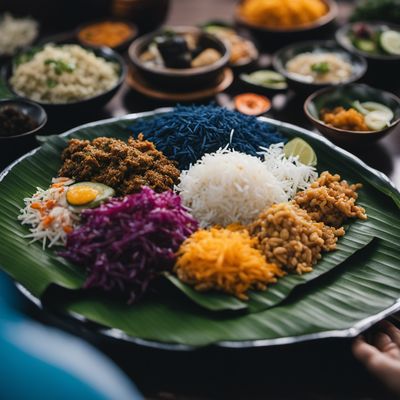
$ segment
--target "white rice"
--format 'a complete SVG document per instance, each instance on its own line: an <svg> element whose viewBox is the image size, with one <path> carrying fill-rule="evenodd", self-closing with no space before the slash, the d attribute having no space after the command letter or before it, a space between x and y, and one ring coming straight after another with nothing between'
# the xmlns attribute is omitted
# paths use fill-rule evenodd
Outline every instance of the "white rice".
<svg viewBox="0 0 400 400"><path fill-rule="evenodd" d="M306 189L319 176L314 168L300 163L297 157L286 158L283 151L283 142L267 148L260 148L264 161L256 157L225 148L210 154L206 154L186 171L182 171L179 185L175 188L182 198L184 205L189 208L192 214L199 222L202 228L214 225L226 226L233 223L239 223L245 225L251 222L266 208L275 203L285 202L292 199L297 191Z"/></svg>
<svg viewBox="0 0 400 400"><path fill-rule="evenodd" d="M15 18L10 14L6 13L0 21L0 55L13 55L19 49L29 45L37 38L39 29L38 28L38 23L30 18Z"/></svg>
<svg viewBox="0 0 400 400"><path fill-rule="evenodd" d="M105 92L115 86L118 80L118 64L106 60L85 49L78 45L67 45L57 46L53 44L48 44L40 51L34 55L32 59L17 66L10 80L11 85L16 92L35 101L51 103L67 103L90 98ZM48 60L53 60L64 63L72 67L73 71L57 73L54 63L49 65Z"/></svg>
<svg viewBox="0 0 400 400"><path fill-rule="evenodd" d="M31 197L24 199L25 207L19 211L21 212L18 218L23 225L31 225L30 232L26 237L33 240L30 242L42 241L43 248L48 247L65 245L67 237L66 227L72 228L76 226L79 220L78 216L69 209L66 199L66 187L75 182L72 180L66 180L63 178L56 178L52 180L52 184L60 184L59 188L52 186L48 189L44 190L38 187L36 193ZM50 199L56 203L53 207L47 209L45 205ZM32 207L33 204L38 204L42 206L42 210ZM44 222L49 216L52 222L48 224Z"/></svg>
<svg viewBox="0 0 400 400"><path fill-rule="evenodd" d="M284 185L275 178L267 169L259 158L231 150L221 149L211 154L206 154L195 164L186 171L181 172L180 183L176 188L183 200L183 204L190 209L191 213L199 222L202 227L217 225L226 226L233 223L249 224L265 208L276 202L282 202L288 200L284 189Z"/></svg>

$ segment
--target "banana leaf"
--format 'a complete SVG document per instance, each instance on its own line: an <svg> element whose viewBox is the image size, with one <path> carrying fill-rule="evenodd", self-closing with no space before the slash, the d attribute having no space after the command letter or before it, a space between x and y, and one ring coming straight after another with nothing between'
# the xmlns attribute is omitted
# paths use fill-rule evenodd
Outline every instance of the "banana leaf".
<svg viewBox="0 0 400 400"><path fill-rule="evenodd" d="M55 176L60 165L60 152L70 137L89 138L96 136L110 136L125 138L130 134L125 130L135 116L87 125L76 129L61 137L49 138L39 150L19 161L0 177L0 227L2 231L0 246L0 266L36 297L43 297L49 286L65 288L70 295L61 296L52 306L63 313L68 313L104 325L102 332L117 332L119 337L188 346L203 346L215 343L234 346L274 344L328 336L353 336L374 322L400 307L400 252L398 244L400 235L400 194L383 175L369 168L359 160L316 135L301 129L272 121L285 135L303 137L312 145L318 156L320 169L328 169L353 182L361 182L365 185L360 194L360 203L367 209L369 221L351 223L347 237L350 241L334 254L338 255L348 247L348 254L335 262L335 269L326 265L318 278L297 284L266 300L259 294L257 306L244 308L238 302L232 312L216 312L200 307L179 290L170 290L167 297L163 292L151 293L141 302L130 307L122 301L80 289L84 281L84 271L58 257L55 251L43 250L37 242L29 245L24 236L28 231L18 223L17 217L24 198L35 192L37 186L47 187L51 178Z"/></svg>

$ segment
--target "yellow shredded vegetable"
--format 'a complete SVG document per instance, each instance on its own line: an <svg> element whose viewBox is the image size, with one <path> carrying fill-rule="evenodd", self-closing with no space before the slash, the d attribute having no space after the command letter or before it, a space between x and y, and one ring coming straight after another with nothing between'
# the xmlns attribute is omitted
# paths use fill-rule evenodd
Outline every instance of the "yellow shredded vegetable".
<svg viewBox="0 0 400 400"><path fill-rule="evenodd" d="M249 289L265 290L268 284L276 282L277 278L285 274L277 265L268 263L259 251L254 248L257 240L250 237L248 232L244 230L219 229L215 227L208 230L200 230L191 235L181 246L178 252L178 258L174 270L180 280L192 286L199 291L207 291L212 289L234 295L243 300L248 300L246 293Z"/></svg>

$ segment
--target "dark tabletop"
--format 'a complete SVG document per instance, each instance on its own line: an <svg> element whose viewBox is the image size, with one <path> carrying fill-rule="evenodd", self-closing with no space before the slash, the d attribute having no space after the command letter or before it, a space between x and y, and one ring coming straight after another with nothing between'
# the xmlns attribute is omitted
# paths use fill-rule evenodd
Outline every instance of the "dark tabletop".
<svg viewBox="0 0 400 400"><path fill-rule="evenodd" d="M211 348L190 353L171 352L147 349L111 341L105 342L85 331L73 329L72 331L86 338L112 357L135 382L148 398L157 399L287 399L382 399L391 398L382 386L364 371L351 355L351 340L328 340L267 349L241 350L227 350ZM148 99L132 91L125 83L119 92L104 110L94 110L90 113L50 117L44 134L57 134L85 122L173 105ZM231 20L236 0L173 0L167 22L172 25L186 25L197 24L212 19ZM396 131L381 141L363 148L350 150L373 167L385 173L400 187L400 132ZM278 95L273 98L273 107L268 116L307 128L311 128L303 112L303 99L290 91L287 95ZM235 83L226 91L213 99L220 104L229 106L233 95L243 90ZM341 1L340 6L339 24L346 20L353 3ZM393 92L400 93L400 87L390 82L377 87L388 88ZM263 52L259 64L268 67L271 56ZM55 323L42 313L36 311L34 316L45 322ZM63 326L61 321L56 322L69 330L71 326Z"/></svg>

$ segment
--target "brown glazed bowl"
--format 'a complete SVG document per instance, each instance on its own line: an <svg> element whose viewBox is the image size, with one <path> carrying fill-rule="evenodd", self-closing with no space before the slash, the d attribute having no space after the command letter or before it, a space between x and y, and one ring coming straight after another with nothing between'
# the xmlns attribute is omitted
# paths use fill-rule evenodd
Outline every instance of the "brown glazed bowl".
<svg viewBox="0 0 400 400"><path fill-rule="evenodd" d="M174 27L169 29L179 34L190 33L197 35L199 41L204 47L213 48L220 52L222 57L214 63L203 67L179 69L148 65L141 60L140 56L150 44L163 30L157 31L141 37L135 40L129 48L128 52L130 61L133 67L137 69L144 79L159 87L159 88L173 90L179 92L185 92L201 88L210 87L217 85L223 76L223 70L229 64L230 53L227 47L224 43L213 35L207 33L196 27Z"/></svg>
<svg viewBox="0 0 400 400"><path fill-rule="evenodd" d="M388 92L373 88L364 84L350 84L340 86L325 88L314 93L307 98L304 105L304 112L316 129L326 137L337 144L350 145L364 144L376 141L396 130L400 121L400 99L396 96ZM388 127L378 131L353 131L337 128L327 125L319 119L320 111L324 108L333 108L337 106L342 106L348 109L355 100L362 102L371 101L380 103L390 108L394 114L394 118Z"/></svg>

